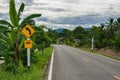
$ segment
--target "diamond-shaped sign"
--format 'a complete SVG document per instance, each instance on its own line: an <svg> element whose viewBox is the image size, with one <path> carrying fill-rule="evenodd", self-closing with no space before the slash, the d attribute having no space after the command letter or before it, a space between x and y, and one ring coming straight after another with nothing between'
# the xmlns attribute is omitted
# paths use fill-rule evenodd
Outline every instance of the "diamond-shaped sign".
<svg viewBox="0 0 120 80"><path fill-rule="evenodd" d="M31 27L28 23L24 28L23 26L22 32L25 36L29 38L29 37L33 36L32 35L35 31L32 27L32 25Z"/></svg>

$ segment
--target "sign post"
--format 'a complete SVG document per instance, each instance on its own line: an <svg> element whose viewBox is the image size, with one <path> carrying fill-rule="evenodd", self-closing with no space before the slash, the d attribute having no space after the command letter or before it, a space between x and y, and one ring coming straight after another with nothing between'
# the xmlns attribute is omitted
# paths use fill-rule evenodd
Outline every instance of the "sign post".
<svg viewBox="0 0 120 80"><path fill-rule="evenodd" d="M30 40L30 38L35 31L28 23L24 28L23 26L22 32L27 38L28 39L24 41L24 47L27 48L27 65L29 69L30 67L30 48L32 48L32 40Z"/></svg>
<svg viewBox="0 0 120 80"><path fill-rule="evenodd" d="M30 67L30 48L27 48L27 65L29 69ZM30 38L27 38L27 40L30 40Z"/></svg>

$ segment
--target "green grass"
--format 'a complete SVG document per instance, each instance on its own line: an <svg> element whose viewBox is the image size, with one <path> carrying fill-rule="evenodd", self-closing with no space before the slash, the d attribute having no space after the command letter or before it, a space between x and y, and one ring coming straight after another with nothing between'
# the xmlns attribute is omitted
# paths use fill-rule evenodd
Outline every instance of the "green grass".
<svg viewBox="0 0 120 80"><path fill-rule="evenodd" d="M50 59L53 48L51 47L47 48L46 47L43 55L42 52L38 52L33 55L35 56L31 55L31 61L32 59L31 63L31 67L29 70L27 67L23 67L22 65L18 68L17 72L13 73L14 72L3 71L5 70L0 69L0 80L46 80L45 77L45 72L46 74L45 67L47 62L48 64L49 59Z"/></svg>

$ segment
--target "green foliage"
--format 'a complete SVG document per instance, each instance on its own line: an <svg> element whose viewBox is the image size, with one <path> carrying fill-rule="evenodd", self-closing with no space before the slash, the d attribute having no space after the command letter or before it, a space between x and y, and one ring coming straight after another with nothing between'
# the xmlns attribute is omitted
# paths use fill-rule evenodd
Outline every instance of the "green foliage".
<svg viewBox="0 0 120 80"><path fill-rule="evenodd" d="M30 20L34 18L39 17L42 15L40 14L33 14L27 17L21 22L20 27L24 27Z"/></svg>
<svg viewBox="0 0 120 80"><path fill-rule="evenodd" d="M115 43L116 49L120 50L120 31L116 34Z"/></svg>
<svg viewBox="0 0 120 80"><path fill-rule="evenodd" d="M86 32L83 27L79 26L77 27L73 30L73 35L75 38L77 42L76 41L77 45L78 46L82 46L87 42L85 41L87 36L86 37Z"/></svg>
<svg viewBox="0 0 120 80"><path fill-rule="evenodd" d="M9 12L11 23L15 26L13 27L18 27L18 20L16 8L14 0L10 0L9 8Z"/></svg>
<svg viewBox="0 0 120 80"><path fill-rule="evenodd" d="M89 45L90 48L91 46L91 38L94 38L94 47L99 49L101 48L108 47L114 49L120 50L120 44L119 46L120 38L119 40L120 35L119 37L120 33L119 35L120 27L120 19L119 17L115 19L113 18L107 19L109 20L105 23L103 23L98 26L91 26L93 27L89 30L85 30L83 27L79 26L78 26L73 30L72 31L65 29L60 33L57 33L57 37L55 38L59 43L64 44L75 46L79 47L82 46Z"/></svg>
<svg viewBox="0 0 120 80"><path fill-rule="evenodd" d="M83 29L81 26L76 27L73 31L73 35L76 37L74 38L81 39L84 37L82 35L86 34L85 33L84 27Z"/></svg>
<svg viewBox="0 0 120 80"><path fill-rule="evenodd" d="M42 28L43 25L39 25L41 26L37 26L35 27L36 31L35 35L37 35L33 38L36 39L35 42L37 46L35 47L39 47L37 48L41 49L45 47L49 47L51 44L52 40L43 29L43 26ZM39 45L38 46L38 44L39 44Z"/></svg>
<svg viewBox="0 0 120 80"><path fill-rule="evenodd" d="M31 23L31 22L33 23L34 21L30 19L32 19L38 17L42 16L40 15L42 14L33 14L22 20L24 21L20 24L19 24L21 17L21 15L24 10L25 5L26 4L22 3L17 14L15 3L15 1L14 0L10 0L9 5L9 16L11 23L8 23L10 22L4 20L0 20L0 27L2 28L0 28L3 33L1 33L0 38L0 44L1 44L5 47L7 47L2 51L6 51L4 53L6 54L4 55L6 64L9 64L9 60L10 62L12 59L12 63L16 65L17 66L18 66L20 55L19 53L23 52L22 51L23 45L23 41L24 37L20 35L22 33L20 32L21 28L20 25L24 25L25 27L26 23ZM11 52L15 52L15 54L11 54Z"/></svg>
<svg viewBox="0 0 120 80"><path fill-rule="evenodd" d="M106 47L105 42L104 44L105 40L107 40L106 36L106 32L104 30L104 25L102 23L101 26L97 27L98 26L93 26L91 30L89 31L93 34L91 34L91 39L93 36L95 41L94 44L95 42L95 47L98 48Z"/></svg>
<svg viewBox="0 0 120 80"><path fill-rule="evenodd" d="M3 25L4 25L5 29L7 27L13 27L9 22L4 20L0 20L0 24Z"/></svg>
<svg viewBox="0 0 120 80"><path fill-rule="evenodd" d="M8 23L10 22L4 20L0 20L0 26L1 31L4 30L2 34L1 32L0 39L0 47L2 51L0 51L0 58L2 55L5 59L5 63L1 65L3 66L1 67L0 68L0 79L3 80L25 80L23 79L30 80L44 80L44 77L45 73L44 69L49 60L51 56L52 48L47 48L45 47L50 47L52 41L50 37L47 34L42 28L35 31L38 32L35 36L32 37L33 41L33 45L39 46L39 45L43 47L44 49L44 55L43 55L41 50L35 51L38 47L33 47L33 49L31 49L31 67L30 71L26 69L26 63L27 65L26 58L26 49L23 48L23 45L25 37L22 36L20 31L21 27L25 26L28 23L33 24L33 23L35 24L34 20L31 19L38 17L42 16L40 15L42 14L33 14L27 17L19 24L19 22L21 18L21 14L24 10L25 5L22 3L19 9L18 13L18 15L15 7L15 3L14 0L10 0L10 4L9 13L11 23ZM1 74L5 73L4 74L4 75ZM39 33L41 34L38 34ZM40 71L42 72L39 72Z"/></svg>
<svg viewBox="0 0 120 80"><path fill-rule="evenodd" d="M10 64L3 65L2 68L4 71L11 72L15 73L16 69L16 65L12 63L8 63Z"/></svg>
<svg viewBox="0 0 120 80"><path fill-rule="evenodd" d="M25 5L26 4L22 3L19 9L18 14L18 21L21 19L22 11L23 13Z"/></svg>
<svg viewBox="0 0 120 80"><path fill-rule="evenodd" d="M13 35L9 33L3 34L5 33L0 33L0 44L1 44L7 48L8 49L12 48L14 46L12 44L14 43L13 36Z"/></svg>
<svg viewBox="0 0 120 80"><path fill-rule="evenodd" d="M15 68L17 67L13 64L9 64L5 66L4 65L0 66L1 67L5 67L1 69L0 67L0 80L25 80L23 79L28 80L46 80L45 77L45 73L46 75L45 71L45 67L48 63L49 59L50 59L53 48L54 47L48 47L50 48L45 48L45 54L43 55L41 51L37 52L31 54L31 67L32 68L28 69L27 68L23 66L22 62L20 60L19 67Z"/></svg>
<svg viewBox="0 0 120 80"><path fill-rule="evenodd" d="M47 35L51 38L52 42L52 43L56 43L56 40L58 37L57 33L53 30L49 29L48 30Z"/></svg>

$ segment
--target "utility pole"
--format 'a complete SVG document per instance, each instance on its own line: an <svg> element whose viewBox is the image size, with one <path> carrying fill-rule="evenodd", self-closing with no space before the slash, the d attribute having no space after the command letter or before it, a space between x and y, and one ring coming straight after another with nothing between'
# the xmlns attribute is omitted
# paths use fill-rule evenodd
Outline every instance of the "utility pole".
<svg viewBox="0 0 120 80"><path fill-rule="evenodd" d="M92 38L91 41L91 48L93 51L94 47L94 38Z"/></svg>

